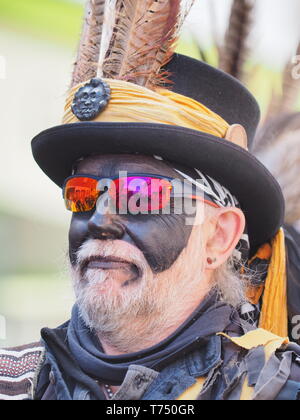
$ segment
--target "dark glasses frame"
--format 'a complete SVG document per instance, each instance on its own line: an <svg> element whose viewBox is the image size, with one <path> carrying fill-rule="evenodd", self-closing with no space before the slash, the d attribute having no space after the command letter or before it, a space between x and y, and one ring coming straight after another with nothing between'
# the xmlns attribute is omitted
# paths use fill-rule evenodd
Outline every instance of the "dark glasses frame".
<svg viewBox="0 0 300 420"><path fill-rule="evenodd" d="M112 181L119 179L124 177L117 176L113 177L108 177L98 176L87 174L76 174L66 178L62 187L62 194L64 198L64 193L67 182L72 179L77 178L90 178L99 181L102 179L109 179ZM169 181L173 181L177 179L176 178L166 177L168 176L163 176L155 174L143 173L127 173L126 177L135 177L133 176L142 177L151 177L159 179L164 179Z"/></svg>
<svg viewBox="0 0 300 420"><path fill-rule="evenodd" d="M65 200L65 189L67 184L69 180L77 178L89 178L98 181L102 179L108 179L112 181L128 177L145 177L166 180L171 182L178 181L182 183L186 180L181 180L177 178L173 178L156 174L146 173L133 173L127 172L125 177L120 176L110 177L97 176L89 174L75 174L65 179L62 189L62 195ZM192 191L188 194L181 193L177 195L171 192L170 198L188 198L194 200L201 200L205 203L216 208L220 208L205 192L201 190L201 196L196 195ZM191 184L190 185L194 192L195 191L199 190L195 185Z"/></svg>

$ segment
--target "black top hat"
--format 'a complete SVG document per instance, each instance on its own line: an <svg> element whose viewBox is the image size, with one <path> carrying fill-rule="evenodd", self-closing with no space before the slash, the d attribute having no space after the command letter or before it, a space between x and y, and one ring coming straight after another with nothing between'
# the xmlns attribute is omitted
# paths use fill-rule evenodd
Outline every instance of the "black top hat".
<svg viewBox="0 0 300 420"><path fill-rule="evenodd" d="M72 166L77 159L93 154L108 154L137 153L149 155L159 155L164 159L199 169L225 186L237 197L246 216L251 247L253 249L272 238L282 224L284 212L284 200L278 183L265 167L248 151L224 139L199 131L184 127L154 123L98 122L89 121L61 125L44 131L32 140L32 149L34 157L41 168L55 183L61 187L65 178L71 174ZM249 145L251 145L259 118L259 108L254 98L240 82L221 71L199 61L180 55L175 55L168 67L173 83L172 90L202 103L224 118L230 124L238 123L244 126L248 135Z"/></svg>
<svg viewBox="0 0 300 420"><path fill-rule="evenodd" d="M278 183L263 165L249 153L245 144L240 146L232 142L232 138L225 135L229 126L235 124L243 126L247 134L249 147L252 142L259 119L259 108L254 98L242 84L227 74L199 61L177 54L171 59L173 45L186 12L179 0L172 0L147 6L147 2L132 2L133 10L122 9L113 14L106 7L106 2L88 2L85 25L73 76L73 88L67 104L64 124L44 131L32 140L32 150L35 159L43 171L60 187L71 173L74 162L80 158L93 154L114 154L135 153L160 156L164 159L198 169L215 179L237 197L246 216L252 252L260 245L273 237L283 222L284 200ZM172 82L170 95L159 88L167 71ZM124 107L124 102L133 109L134 118L128 118L128 108ZM161 63L167 63L164 71L160 71ZM210 121L216 121L215 126L211 130ZM138 102L143 96L142 107ZM139 119L135 117L141 108ZM168 117L158 118L160 113Z"/></svg>

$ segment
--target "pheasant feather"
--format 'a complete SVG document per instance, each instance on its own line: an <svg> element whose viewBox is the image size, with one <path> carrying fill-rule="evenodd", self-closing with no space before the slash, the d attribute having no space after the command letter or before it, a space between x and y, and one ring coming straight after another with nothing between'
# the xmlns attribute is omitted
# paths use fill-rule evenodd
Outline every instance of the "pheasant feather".
<svg viewBox="0 0 300 420"><path fill-rule="evenodd" d="M100 42L101 40L104 15L105 5L106 0L90 0L87 2L84 21L80 44L79 45L77 58L74 67L72 78L71 87L77 84L96 76L99 57Z"/></svg>
<svg viewBox="0 0 300 420"><path fill-rule="evenodd" d="M160 70L172 57L178 36L179 30L187 13L194 1L170 0L107 0L105 7L105 13L99 63L99 75L109 78L129 81L152 89L166 82L167 75ZM115 14L112 19L111 12L112 8Z"/></svg>
<svg viewBox="0 0 300 420"><path fill-rule="evenodd" d="M237 78L242 79L243 75L243 68L248 51L247 43L252 23L252 14L255 4L255 0L234 0L232 6L228 29L227 29L225 37L225 44L220 53L220 68L226 72Z"/></svg>

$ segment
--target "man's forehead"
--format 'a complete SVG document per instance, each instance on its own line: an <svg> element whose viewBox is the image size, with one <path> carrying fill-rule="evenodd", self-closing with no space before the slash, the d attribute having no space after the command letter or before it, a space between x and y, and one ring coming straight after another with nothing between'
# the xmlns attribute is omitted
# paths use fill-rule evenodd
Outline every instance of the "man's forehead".
<svg viewBox="0 0 300 420"><path fill-rule="evenodd" d="M178 177L178 175L174 169L168 163L154 158L150 156L140 155L120 154L122 155L97 155L84 158L77 163L75 170L76 173L107 177L112 177L118 175L119 171L126 171L130 173L152 173L172 177Z"/></svg>

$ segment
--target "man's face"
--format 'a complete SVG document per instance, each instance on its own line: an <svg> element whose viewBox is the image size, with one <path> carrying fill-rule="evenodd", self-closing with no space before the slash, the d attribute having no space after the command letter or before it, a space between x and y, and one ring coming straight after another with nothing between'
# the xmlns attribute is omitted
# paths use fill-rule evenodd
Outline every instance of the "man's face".
<svg viewBox="0 0 300 420"><path fill-rule="evenodd" d="M148 335L150 329L158 328L162 319L172 318L174 302L178 302L177 310L185 319L200 295L201 281L201 241L198 230L194 235L192 250L187 248L194 231L191 225L186 225L186 214L140 214L136 215L102 214L96 208L88 212L73 213L69 234L69 252L74 286L78 304L85 322L103 336L109 337L110 341L126 352L126 333L130 326L135 326L136 333ZM116 178L121 170L130 173L155 174L178 179L178 173L165 163L150 157L129 155L107 155L86 158L78 164L76 173L106 178ZM132 338L132 333L127 336L127 345ZM183 302L181 310L179 300ZM140 322L140 330L136 326Z"/></svg>
<svg viewBox="0 0 300 420"><path fill-rule="evenodd" d="M158 273L170 268L188 242L192 227L186 225L185 215L170 214L166 215L147 215L143 214L135 215L101 215L95 209L89 212L79 213L73 213L69 235L70 259L72 264L76 263L76 254L81 246L89 239L100 239L121 240L139 249L145 257L153 272ZM116 178L121 170L130 173L146 173L177 178L178 174L166 164L153 158L143 156L121 155L108 155L87 158L80 163L77 169L77 174L87 174L107 178Z"/></svg>

